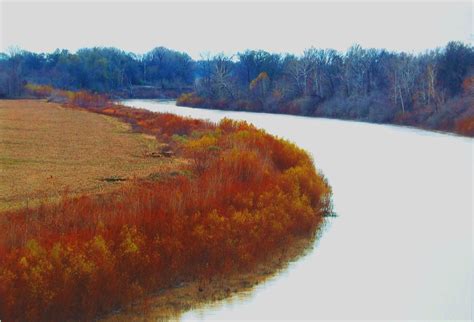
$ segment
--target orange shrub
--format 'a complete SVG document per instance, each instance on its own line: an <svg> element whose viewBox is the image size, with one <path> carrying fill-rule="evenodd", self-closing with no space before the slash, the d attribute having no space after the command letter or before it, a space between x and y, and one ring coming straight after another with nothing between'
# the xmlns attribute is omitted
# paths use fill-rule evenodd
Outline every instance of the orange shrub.
<svg viewBox="0 0 474 322"><path fill-rule="evenodd" d="M463 81L462 85L463 91L465 95L474 95L474 77L472 74L471 76L467 76Z"/></svg>
<svg viewBox="0 0 474 322"><path fill-rule="evenodd" d="M54 101L71 105L71 106L87 108L94 107L103 107L110 103L108 99L105 95L95 94L85 91L81 91L75 92L71 91L54 89L52 86L46 85L38 85L29 83L25 85L25 90L31 95L37 98L47 98Z"/></svg>
<svg viewBox="0 0 474 322"><path fill-rule="evenodd" d="M192 92L193 93L185 93L178 97L176 104L179 106L192 106L196 107L205 105L206 100L203 98L198 96L196 93Z"/></svg>
<svg viewBox="0 0 474 322"><path fill-rule="evenodd" d="M107 97L103 95L93 94L90 93L85 91L78 91L80 92L75 92L71 99L69 103L73 105L73 106L82 107L104 107L108 102L108 101Z"/></svg>
<svg viewBox="0 0 474 322"><path fill-rule="evenodd" d="M456 122L456 124L455 131L460 134L472 137L474 137L474 114L473 116L469 116L461 119Z"/></svg>
<svg viewBox="0 0 474 322"><path fill-rule="evenodd" d="M27 93L37 98L45 98L49 97L52 93L54 89L51 86L47 85L38 85L29 83L24 86L27 92Z"/></svg>

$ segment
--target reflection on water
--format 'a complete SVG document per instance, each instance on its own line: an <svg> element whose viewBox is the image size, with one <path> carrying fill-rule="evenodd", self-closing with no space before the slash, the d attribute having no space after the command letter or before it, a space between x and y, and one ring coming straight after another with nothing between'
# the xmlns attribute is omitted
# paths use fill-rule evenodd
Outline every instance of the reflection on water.
<svg viewBox="0 0 474 322"><path fill-rule="evenodd" d="M171 102L160 102L148 100L128 100L127 105L142 107L154 111L166 112L218 121L224 117L246 120L271 133L292 141L311 153L317 166L329 180L334 192L334 209L339 217L331 219L331 227L325 231L316 248L281 274L256 288L248 297L234 298L184 314L183 320L340 319L447 319L470 320L473 300L472 195L473 169L473 140L455 136L399 127L293 116L207 110L177 107Z"/></svg>

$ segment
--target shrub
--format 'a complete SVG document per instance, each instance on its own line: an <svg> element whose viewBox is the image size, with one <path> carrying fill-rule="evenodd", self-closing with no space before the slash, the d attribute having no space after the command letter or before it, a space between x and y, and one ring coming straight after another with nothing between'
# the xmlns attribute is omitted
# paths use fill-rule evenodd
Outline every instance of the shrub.
<svg viewBox="0 0 474 322"><path fill-rule="evenodd" d="M176 104L179 106L186 106L197 107L204 106L205 104L205 99L201 97L199 97L196 93L192 92L193 93L185 93L178 97Z"/></svg>
<svg viewBox="0 0 474 322"><path fill-rule="evenodd" d="M49 97L52 93L54 89L51 86L47 85L38 85L29 83L25 85L25 89L28 94L31 95L36 98L45 98Z"/></svg>
<svg viewBox="0 0 474 322"><path fill-rule="evenodd" d="M463 118L459 119L456 123L455 129L457 133L464 135L473 137L474 135L474 115L473 115Z"/></svg>

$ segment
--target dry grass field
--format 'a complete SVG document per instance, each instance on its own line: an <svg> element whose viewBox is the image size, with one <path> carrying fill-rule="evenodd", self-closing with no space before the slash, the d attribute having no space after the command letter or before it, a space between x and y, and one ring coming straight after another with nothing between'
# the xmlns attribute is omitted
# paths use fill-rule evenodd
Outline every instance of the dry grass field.
<svg viewBox="0 0 474 322"><path fill-rule="evenodd" d="M58 199L66 193L70 196L81 194L108 192L119 186L123 182L105 179L127 179L147 177L152 174L172 171L181 163L174 158L152 158L146 155L159 150L159 144L154 137L132 132L130 125L121 122L115 118L88 112L64 108L56 104L37 100L0 100L0 211L27 206L31 207L43 202L50 202Z"/></svg>

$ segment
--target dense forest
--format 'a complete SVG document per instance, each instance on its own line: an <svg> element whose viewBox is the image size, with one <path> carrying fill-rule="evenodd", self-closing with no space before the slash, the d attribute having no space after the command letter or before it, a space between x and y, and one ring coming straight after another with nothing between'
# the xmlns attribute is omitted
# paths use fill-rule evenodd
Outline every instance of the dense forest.
<svg viewBox="0 0 474 322"><path fill-rule="evenodd" d="M77 90L82 89L105 93L118 97L176 97L181 94L178 104L192 106L223 109L257 111L362 120L371 122L404 124L449 131L470 135L474 135L474 47L458 42L450 42L446 46L416 55L389 51L382 49L366 49L356 45L343 53L334 50L310 48L299 56L250 50L231 56L220 54L203 56L196 61L186 54L161 47L156 48L143 55L124 52L114 48L97 48L81 49L74 54L62 49L49 54L38 54L16 49L0 56L0 96L9 97L22 96L25 83L52 85L57 88Z"/></svg>

